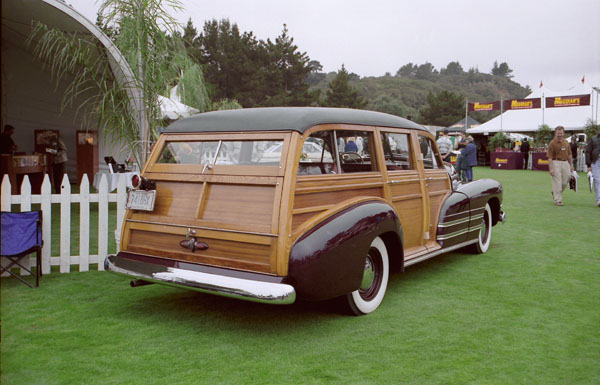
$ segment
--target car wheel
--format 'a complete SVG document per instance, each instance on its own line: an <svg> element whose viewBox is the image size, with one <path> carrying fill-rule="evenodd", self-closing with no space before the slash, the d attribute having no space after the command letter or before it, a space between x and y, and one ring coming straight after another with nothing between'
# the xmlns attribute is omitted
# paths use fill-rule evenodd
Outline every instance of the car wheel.
<svg viewBox="0 0 600 385"><path fill-rule="evenodd" d="M363 315L373 312L382 302L387 286L389 275L389 262L387 250L384 242L380 237L376 237L371 244L365 260L365 266L362 283L359 289L347 294L347 300L351 311L356 315Z"/></svg>
<svg viewBox="0 0 600 385"><path fill-rule="evenodd" d="M473 250L478 254L482 254L486 252L490 246L492 233L492 218L490 206L486 202L486 204L483 216L482 226L480 230L477 243L474 244Z"/></svg>

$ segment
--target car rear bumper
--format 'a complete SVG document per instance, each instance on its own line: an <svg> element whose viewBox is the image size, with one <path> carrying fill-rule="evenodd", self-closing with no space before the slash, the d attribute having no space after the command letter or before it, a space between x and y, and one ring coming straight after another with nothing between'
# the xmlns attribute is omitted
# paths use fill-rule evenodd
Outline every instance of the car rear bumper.
<svg viewBox="0 0 600 385"><path fill-rule="evenodd" d="M264 276L266 280L251 279L252 276L258 276L258 274L247 273L244 277L236 277L215 273L222 269L210 269L210 272L202 271L199 265L146 256L142 256L126 253L120 253L116 255L110 255L105 259L104 266L106 270L148 282L157 283L189 289L207 293L251 301L272 304L290 304L296 301L296 293L293 286L280 282L267 282L274 277Z"/></svg>

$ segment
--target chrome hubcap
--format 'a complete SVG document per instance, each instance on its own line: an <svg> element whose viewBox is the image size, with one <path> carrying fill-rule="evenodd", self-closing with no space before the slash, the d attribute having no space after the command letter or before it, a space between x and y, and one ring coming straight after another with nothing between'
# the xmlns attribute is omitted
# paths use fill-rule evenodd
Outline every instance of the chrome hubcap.
<svg viewBox="0 0 600 385"><path fill-rule="evenodd" d="M372 261L370 256L367 256L365 263L365 265L362 282L360 288L360 290L366 290L370 288L374 281L375 277L375 269L373 265L373 261Z"/></svg>

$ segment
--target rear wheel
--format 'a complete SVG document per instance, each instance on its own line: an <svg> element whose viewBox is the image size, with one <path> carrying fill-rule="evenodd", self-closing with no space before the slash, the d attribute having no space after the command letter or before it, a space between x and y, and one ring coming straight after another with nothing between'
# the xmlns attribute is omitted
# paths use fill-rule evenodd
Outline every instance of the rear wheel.
<svg viewBox="0 0 600 385"><path fill-rule="evenodd" d="M473 246L473 251L478 254L482 254L486 252L489 248L491 242L492 230L492 216L490 206L486 202L481 228L479 233L478 240Z"/></svg>
<svg viewBox="0 0 600 385"><path fill-rule="evenodd" d="M365 260L365 265L362 282L358 290L346 295L349 307L355 315L363 315L373 312L382 302L387 286L389 275L389 262L387 250L385 244L381 238L376 237L371 244Z"/></svg>

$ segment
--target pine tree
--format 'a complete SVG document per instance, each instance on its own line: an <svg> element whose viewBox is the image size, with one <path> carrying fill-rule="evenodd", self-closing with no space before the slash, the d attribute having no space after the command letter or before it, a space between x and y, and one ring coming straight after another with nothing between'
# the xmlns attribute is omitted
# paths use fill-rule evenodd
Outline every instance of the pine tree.
<svg viewBox="0 0 600 385"><path fill-rule="evenodd" d="M352 87L349 83L350 76L343 64L342 67L335 78L329 83L329 88L326 93L326 98L323 104L324 106L335 107L342 107L360 109L366 107L367 101L359 95L357 90Z"/></svg>

